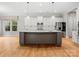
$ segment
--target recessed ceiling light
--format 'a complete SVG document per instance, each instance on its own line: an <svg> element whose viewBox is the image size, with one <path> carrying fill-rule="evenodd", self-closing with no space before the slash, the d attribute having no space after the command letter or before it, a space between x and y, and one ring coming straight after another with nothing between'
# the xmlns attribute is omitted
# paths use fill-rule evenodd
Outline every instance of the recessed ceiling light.
<svg viewBox="0 0 79 59"><path fill-rule="evenodd" d="M31 16L27 16L27 19L31 18L29 17Z"/></svg>
<svg viewBox="0 0 79 59"><path fill-rule="evenodd" d="M41 6L42 6L41 2L40 5Z"/></svg>
<svg viewBox="0 0 79 59"><path fill-rule="evenodd" d="M54 17L56 16L52 16L52 19L56 18Z"/></svg>

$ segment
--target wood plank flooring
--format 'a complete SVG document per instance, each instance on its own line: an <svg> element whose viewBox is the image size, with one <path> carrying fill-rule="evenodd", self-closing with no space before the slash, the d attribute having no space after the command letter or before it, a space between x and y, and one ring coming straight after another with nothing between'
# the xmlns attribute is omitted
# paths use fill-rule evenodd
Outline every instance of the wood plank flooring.
<svg viewBox="0 0 79 59"><path fill-rule="evenodd" d="M63 42L62 40L62 46L60 47L56 47L52 45L32 45L20 46L19 44L19 40L18 36L14 37L0 37L0 56L2 57L6 56L5 57L9 56L7 57L30 57L28 56L35 57L33 56L38 57L38 56L41 57L39 56L44 57L65 57L70 56L68 57L72 56L75 57L73 56L78 57L79 55L79 46L75 45L70 39L62 38Z"/></svg>

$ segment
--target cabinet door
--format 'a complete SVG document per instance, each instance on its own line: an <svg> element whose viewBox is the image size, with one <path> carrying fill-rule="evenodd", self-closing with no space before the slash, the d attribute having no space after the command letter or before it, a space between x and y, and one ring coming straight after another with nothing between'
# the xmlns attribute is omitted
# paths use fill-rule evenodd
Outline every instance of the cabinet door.
<svg viewBox="0 0 79 59"><path fill-rule="evenodd" d="M77 35L77 31L72 31L72 41L76 43L78 43Z"/></svg>
<svg viewBox="0 0 79 59"><path fill-rule="evenodd" d="M24 35L25 39L25 43L28 44L26 43L37 44L55 44L57 39L57 34L55 33L25 33L25 37Z"/></svg>

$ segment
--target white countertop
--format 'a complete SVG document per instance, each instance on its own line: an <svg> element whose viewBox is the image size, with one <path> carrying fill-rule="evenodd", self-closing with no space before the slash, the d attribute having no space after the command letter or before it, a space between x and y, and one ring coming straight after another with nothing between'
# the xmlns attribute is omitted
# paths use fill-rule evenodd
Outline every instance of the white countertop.
<svg viewBox="0 0 79 59"><path fill-rule="evenodd" d="M54 30L23 30L21 31L18 32L60 32L62 31Z"/></svg>

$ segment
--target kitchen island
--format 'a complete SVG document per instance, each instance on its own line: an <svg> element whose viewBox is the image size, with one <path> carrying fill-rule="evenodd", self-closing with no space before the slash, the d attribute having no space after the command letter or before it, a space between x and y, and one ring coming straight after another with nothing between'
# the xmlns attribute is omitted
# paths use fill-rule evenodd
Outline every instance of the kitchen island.
<svg viewBox="0 0 79 59"><path fill-rule="evenodd" d="M61 31L54 31L50 32L46 31L26 31L28 32L24 31L23 32L19 32L19 39L21 40L19 40L21 47L22 45L33 44L53 44L57 46L61 46L62 42L62 37L61 33L62 35Z"/></svg>

